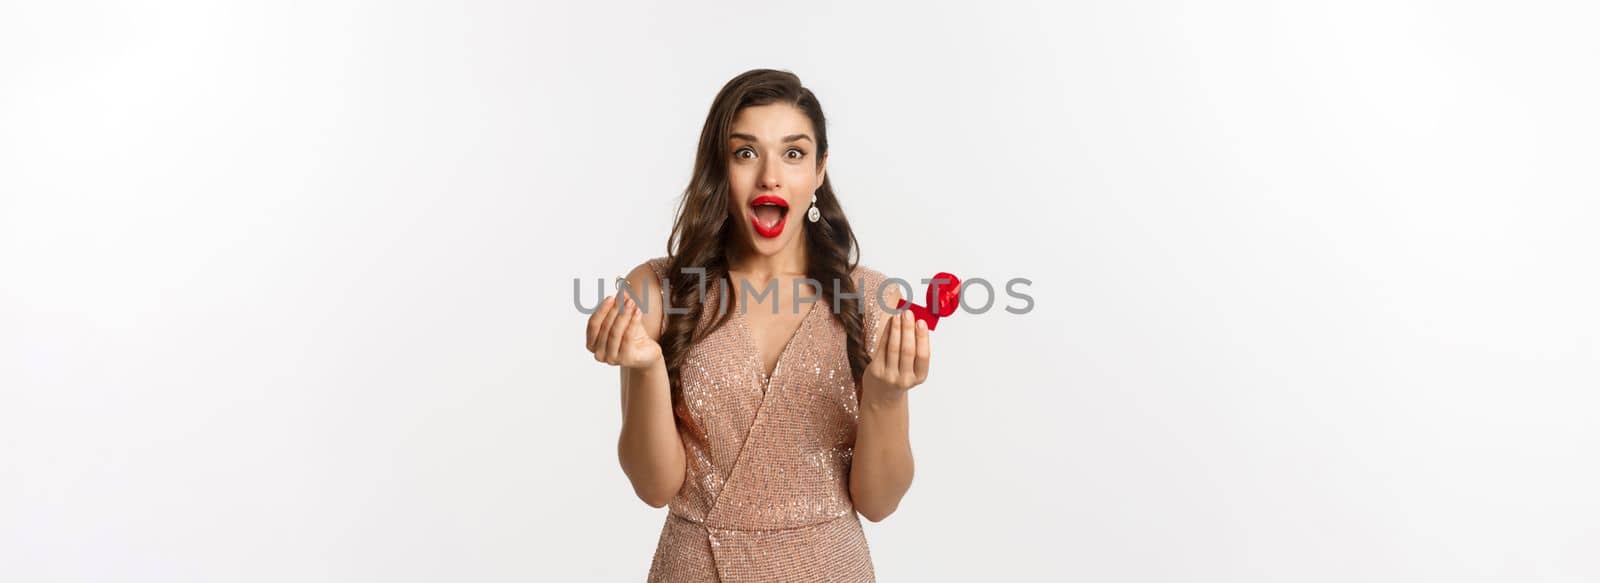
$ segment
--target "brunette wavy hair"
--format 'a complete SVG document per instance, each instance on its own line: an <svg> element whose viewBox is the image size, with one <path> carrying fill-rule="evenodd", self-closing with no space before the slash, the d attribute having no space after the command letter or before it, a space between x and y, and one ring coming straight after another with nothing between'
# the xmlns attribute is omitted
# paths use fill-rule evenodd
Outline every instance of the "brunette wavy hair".
<svg viewBox="0 0 1600 583"><path fill-rule="evenodd" d="M660 341L669 375L673 403L683 419L680 372L691 346L727 322L733 310L725 310L708 326L699 326L712 285L731 292L737 289L729 277L730 253L736 251L738 229L731 212L728 166L732 152L729 143L731 127L739 111L746 107L787 102L805 114L813 124L817 153L813 158L819 165L828 151L826 120L818 98L791 72L759 68L740 74L725 84L714 99L702 128L691 180L682 197L668 243L667 277L672 305L687 307L687 314L667 314ZM858 384L869 361L863 333L863 313L858 299L845 295L858 293L851 277L859 258L858 242L841 207L829 177L825 177L815 196L821 218L818 222L801 221L807 248L806 276L821 283L818 300L832 305L836 280L840 289L839 310L831 310L846 332L848 360L853 378ZM704 278L683 268L704 268Z"/></svg>

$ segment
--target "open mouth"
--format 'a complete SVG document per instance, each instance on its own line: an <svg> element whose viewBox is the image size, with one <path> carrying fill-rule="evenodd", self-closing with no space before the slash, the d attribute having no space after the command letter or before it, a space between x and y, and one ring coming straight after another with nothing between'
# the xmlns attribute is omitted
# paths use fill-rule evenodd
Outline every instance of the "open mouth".
<svg viewBox="0 0 1600 583"><path fill-rule="evenodd" d="M750 216L754 230L763 237L774 238L780 235L786 222L788 211L788 205L782 198L771 195L762 195L752 200L750 204L751 209Z"/></svg>

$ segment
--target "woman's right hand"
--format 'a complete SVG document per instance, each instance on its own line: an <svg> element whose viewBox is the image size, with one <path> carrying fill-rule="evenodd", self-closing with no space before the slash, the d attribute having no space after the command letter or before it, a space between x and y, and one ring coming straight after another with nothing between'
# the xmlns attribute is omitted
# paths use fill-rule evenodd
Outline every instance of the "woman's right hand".
<svg viewBox="0 0 1600 583"><path fill-rule="evenodd" d="M644 315L627 294L619 294L622 299L619 306L618 296L608 296L590 317L587 326L587 349L593 354L596 361L632 369L638 369L650 367L662 359L662 352L658 343L650 338L644 327Z"/></svg>

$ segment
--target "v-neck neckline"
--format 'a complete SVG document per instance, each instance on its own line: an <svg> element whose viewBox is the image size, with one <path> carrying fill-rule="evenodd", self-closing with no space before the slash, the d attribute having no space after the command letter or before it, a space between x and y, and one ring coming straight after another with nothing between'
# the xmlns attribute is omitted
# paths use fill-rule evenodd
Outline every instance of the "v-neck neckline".
<svg viewBox="0 0 1600 583"><path fill-rule="evenodd" d="M812 314L816 309L816 305L823 300L819 293L780 350L771 373L766 372L764 362L761 357L760 348L754 337L749 321L744 316L744 311L736 306L734 316L737 320L743 333L745 344L751 355L758 375L761 380L764 394L770 386L772 381L783 369L783 365L786 357L792 347L802 335L811 319Z"/></svg>

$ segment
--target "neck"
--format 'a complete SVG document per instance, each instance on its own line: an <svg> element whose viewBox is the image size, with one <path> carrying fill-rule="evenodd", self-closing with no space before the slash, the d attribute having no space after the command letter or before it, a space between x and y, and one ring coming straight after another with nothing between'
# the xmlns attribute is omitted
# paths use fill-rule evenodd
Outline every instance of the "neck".
<svg viewBox="0 0 1600 583"><path fill-rule="evenodd" d="M751 279L762 281L784 276L806 276L807 258L805 241L803 235L794 239L790 245L770 256L757 254L747 249L737 258L730 262L729 270Z"/></svg>

